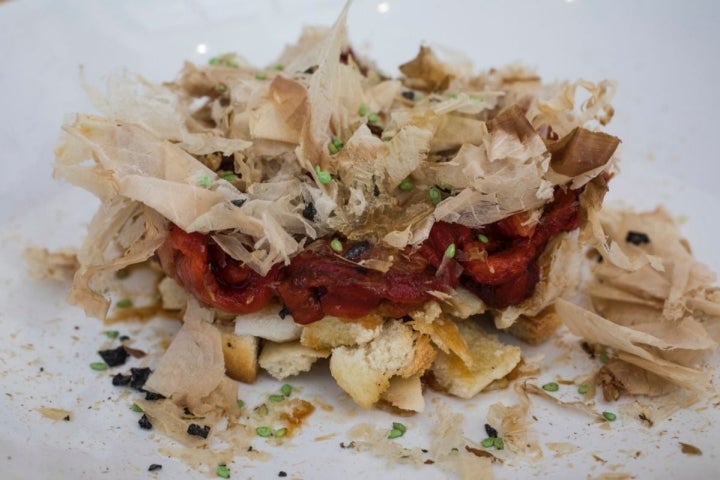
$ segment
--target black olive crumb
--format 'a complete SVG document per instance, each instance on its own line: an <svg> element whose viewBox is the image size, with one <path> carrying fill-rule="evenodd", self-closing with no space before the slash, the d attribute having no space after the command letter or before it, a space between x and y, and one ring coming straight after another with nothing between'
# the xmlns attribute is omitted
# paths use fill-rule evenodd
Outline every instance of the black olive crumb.
<svg viewBox="0 0 720 480"><path fill-rule="evenodd" d="M119 337L119 341L122 342L124 342L130 340L130 337L126 335L123 335Z"/></svg>
<svg viewBox="0 0 720 480"><path fill-rule="evenodd" d="M98 353L102 358L108 366L113 367L123 365L126 361L129 355L123 346L119 346L118 348L98 351Z"/></svg>
<svg viewBox="0 0 720 480"><path fill-rule="evenodd" d="M141 417L138 422L139 426L143 429L149 430L152 429L152 425L145 413Z"/></svg>
<svg viewBox="0 0 720 480"><path fill-rule="evenodd" d="M365 240L353 243L343 255L343 257L349 260L357 260L363 255L370 249L370 243Z"/></svg>
<svg viewBox="0 0 720 480"><path fill-rule="evenodd" d="M628 243L631 243L638 246L644 244L650 244L650 238L646 233L634 231L628 231L625 241Z"/></svg>
<svg viewBox="0 0 720 480"><path fill-rule="evenodd" d="M283 306L279 312L278 313L278 314L281 319L285 319L286 316L290 314L290 312L287 306L283 305Z"/></svg>
<svg viewBox="0 0 720 480"><path fill-rule="evenodd" d="M230 202L235 206L239 207L243 206L246 201L246 199L235 199Z"/></svg>
<svg viewBox="0 0 720 480"><path fill-rule="evenodd" d="M281 471L278 473L278 477L287 477L287 473L285 471Z"/></svg>
<svg viewBox="0 0 720 480"><path fill-rule="evenodd" d="M63 417L63 420L66 421L70 421L70 415L65 415L67 416Z"/></svg>
<svg viewBox="0 0 720 480"><path fill-rule="evenodd" d="M130 387L137 390L142 391L142 389L152 371L151 369L146 367L147 368L131 368L131 376Z"/></svg>
<svg viewBox="0 0 720 480"><path fill-rule="evenodd" d="M148 471L156 471L162 469L162 465L158 464L152 464L148 467Z"/></svg>
<svg viewBox="0 0 720 480"><path fill-rule="evenodd" d="M210 426L206 425L201 427L201 426L193 423L188 426L187 432L189 435L198 436L206 439L210 431Z"/></svg>
<svg viewBox="0 0 720 480"><path fill-rule="evenodd" d="M117 386L126 386L130 384L132 377L131 375L124 375L119 373L112 377L112 385Z"/></svg>
<svg viewBox="0 0 720 480"><path fill-rule="evenodd" d="M316 66L310 66L312 67L308 67L303 73L308 74L312 74L316 71L318 67Z"/></svg>
<svg viewBox="0 0 720 480"><path fill-rule="evenodd" d="M145 396L145 400L152 401L160 400L166 398L161 394L153 392L147 391L145 391L146 395Z"/></svg>
<svg viewBox="0 0 720 480"><path fill-rule="evenodd" d="M414 100L415 98L415 92L411 90L406 90L401 93L401 95L405 98L409 100Z"/></svg>
<svg viewBox="0 0 720 480"><path fill-rule="evenodd" d="M252 445L247 448L247 452L251 452L253 451L253 447Z"/></svg>
<svg viewBox="0 0 720 480"><path fill-rule="evenodd" d="M302 212L303 217L308 220L310 221L314 221L317 211L315 206L313 202L308 202Z"/></svg>
<svg viewBox="0 0 720 480"><path fill-rule="evenodd" d="M44 367L40 367L39 371L42 372L44 372Z"/></svg>
<svg viewBox="0 0 720 480"><path fill-rule="evenodd" d="M490 425L486 423L484 426L487 436L491 438L497 438L498 434L497 430Z"/></svg>

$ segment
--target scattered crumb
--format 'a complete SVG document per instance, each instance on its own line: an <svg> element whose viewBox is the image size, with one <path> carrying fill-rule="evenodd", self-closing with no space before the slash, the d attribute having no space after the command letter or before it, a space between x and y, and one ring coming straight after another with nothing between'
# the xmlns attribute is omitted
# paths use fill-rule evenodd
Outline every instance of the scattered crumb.
<svg viewBox="0 0 720 480"><path fill-rule="evenodd" d="M40 414L49 419L58 421L60 420L67 421L71 421L71 412L67 410L58 408L48 407L41 407L37 409Z"/></svg>
<svg viewBox="0 0 720 480"><path fill-rule="evenodd" d="M693 445L682 442L679 442L679 443L681 447L681 452L688 455L702 455L702 451L697 447Z"/></svg>

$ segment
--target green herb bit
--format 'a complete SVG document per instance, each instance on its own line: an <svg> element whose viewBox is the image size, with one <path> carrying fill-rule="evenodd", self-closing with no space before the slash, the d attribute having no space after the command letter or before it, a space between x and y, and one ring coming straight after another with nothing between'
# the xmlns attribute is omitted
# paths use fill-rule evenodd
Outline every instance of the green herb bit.
<svg viewBox="0 0 720 480"><path fill-rule="evenodd" d="M128 298L124 298L119 300L115 304L117 308L127 308L132 307L133 303L131 302L133 301Z"/></svg>
<svg viewBox="0 0 720 480"><path fill-rule="evenodd" d="M604 364L606 364L609 362L609 358L606 352L601 352L598 356L599 361Z"/></svg>
<svg viewBox="0 0 720 480"><path fill-rule="evenodd" d="M130 408L132 411L140 413L144 411L143 410L140 406L135 403L133 403Z"/></svg>
<svg viewBox="0 0 720 480"><path fill-rule="evenodd" d="M404 434L407 430L407 427L403 424L399 422L393 422L392 427L392 429L395 429L400 431Z"/></svg>
<svg viewBox="0 0 720 480"><path fill-rule="evenodd" d="M238 399L236 403L238 407L238 408L242 409L245 405L245 402L243 400L239 399Z"/></svg>
<svg viewBox="0 0 720 480"><path fill-rule="evenodd" d="M209 187L212 183L212 180L209 175L202 175L198 180L198 185L205 188Z"/></svg>
<svg viewBox="0 0 720 480"><path fill-rule="evenodd" d="M279 63L274 66L274 69L280 71L284 70L285 66L283 64Z"/></svg>
<svg viewBox="0 0 720 480"><path fill-rule="evenodd" d="M543 385L542 388L547 391L552 392L557 392L559 389L559 385L554 382L550 382Z"/></svg>
<svg viewBox="0 0 720 480"><path fill-rule="evenodd" d="M333 145L338 148L338 150L344 147L344 143L341 139L337 138L333 138L332 143L331 141L332 145Z"/></svg>
<svg viewBox="0 0 720 480"><path fill-rule="evenodd" d="M319 165L315 167L315 174L316 174L318 178L318 182L323 183L321 184L326 185L332 181L332 175L324 170Z"/></svg>
<svg viewBox="0 0 720 480"><path fill-rule="evenodd" d="M586 384L583 384L579 385L577 390L579 394L584 395L589 391L589 386Z"/></svg>
<svg viewBox="0 0 720 480"><path fill-rule="evenodd" d="M281 438L284 437L288 433L288 429L284 427L277 429L273 432L273 436L277 438Z"/></svg>
<svg viewBox="0 0 720 480"><path fill-rule="evenodd" d="M130 274L130 272L128 269L124 268L123 269L117 270L115 273L115 277L119 279L123 279L127 278Z"/></svg>
<svg viewBox="0 0 720 480"><path fill-rule="evenodd" d="M227 479L230 478L230 470L225 464L221 464L217 466L216 470L216 474L218 477Z"/></svg>
<svg viewBox="0 0 720 480"><path fill-rule="evenodd" d="M271 428L267 426L261 426L256 428L256 432L258 436L263 437L267 437L271 436L273 432Z"/></svg>
<svg viewBox="0 0 720 480"><path fill-rule="evenodd" d="M225 63L226 66L233 68L238 68L239 66L239 64L233 60L226 60Z"/></svg>
<svg viewBox="0 0 720 480"><path fill-rule="evenodd" d="M219 57L214 57L210 58L208 63L211 65L218 65L222 63L222 59Z"/></svg>
<svg viewBox="0 0 720 480"><path fill-rule="evenodd" d="M495 439L496 438L487 437L481 441L481 446L485 448L489 448L493 447Z"/></svg>
<svg viewBox="0 0 720 480"><path fill-rule="evenodd" d="M378 114L373 112L368 115L367 120L368 122L373 124L378 122L379 121L379 117Z"/></svg>
<svg viewBox="0 0 720 480"><path fill-rule="evenodd" d="M388 439L395 439L403 436L404 432L401 430L394 428L389 431L389 432L387 436Z"/></svg>
<svg viewBox="0 0 720 480"><path fill-rule="evenodd" d="M331 241L330 246L332 250L338 253L342 252L343 248L342 242L339 239L335 238Z"/></svg>
<svg viewBox="0 0 720 480"><path fill-rule="evenodd" d="M105 336L110 339L114 339L118 338L119 334L119 331L115 330L112 330L104 332Z"/></svg>
<svg viewBox="0 0 720 480"><path fill-rule="evenodd" d="M223 93L227 91L227 87L224 83L220 83L216 85L216 91L220 93Z"/></svg>
<svg viewBox="0 0 720 480"><path fill-rule="evenodd" d="M268 397L271 402L277 403L282 401L286 398L282 395L278 394L273 394Z"/></svg>
<svg viewBox="0 0 720 480"><path fill-rule="evenodd" d="M413 189L414 188L414 184L413 183L410 179L406 178L399 185L399 189L403 191L409 191Z"/></svg>
<svg viewBox="0 0 720 480"><path fill-rule="evenodd" d="M493 439L493 445L496 449L500 450L504 449L504 441L501 437L497 437Z"/></svg>
<svg viewBox="0 0 720 480"><path fill-rule="evenodd" d="M432 186L429 190L429 196L430 200L433 205L436 205L440 202L441 198L441 194L438 188Z"/></svg>
<svg viewBox="0 0 720 480"><path fill-rule="evenodd" d="M227 181L232 182L236 181L240 178L234 173L230 172L226 172L222 174L221 173L221 178L222 178Z"/></svg>
<svg viewBox="0 0 720 480"><path fill-rule="evenodd" d="M486 235L482 234L479 234L477 237L480 242L484 244L488 244L489 243L489 239Z"/></svg>
<svg viewBox="0 0 720 480"><path fill-rule="evenodd" d="M328 150L331 155L334 155L338 153L339 151L339 150L333 143L329 143L328 146Z"/></svg>
<svg viewBox="0 0 720 480"><path fill-rule="evenodd" d="M284 396L288 397L292 394L293 388L292 386L288 384L284 384L281 388L281 392Z"/></svg>
<svg viewBox="0 0 720 480"><path fill-rule="evenodd" d="M262 71L259 71L255 73L255 78L259 80L264 80L267 78L266 73Z"/></svg>
<svg viewBox="0 0 720 480"><path fill-rule="evenodd" d="M451 243L446 249L444 255L447 258L454 258L456 253L456 247L454 243Z"/></svg>
<svg viewBox="0 0 720 480"><path fill-rule="evenodd" d="M617 415L611 412L605 411L602 413L603 418L610 422L614 421L617 419Z"/></svg>
<svg viewBox="0 0 720 480"><path fill-rule="evenodd" d="M104 362L94 362L90 364L90 368L96 371L103 371L109 369L108 365Z"/></svg>
<svg viewBox="0 0 720 480"><path fill-rule="evenodd" d="M358 108L358 113L360 116L364 116L367 115L368 111L368 105L363 102L362 104L361 102Z"/></svg>

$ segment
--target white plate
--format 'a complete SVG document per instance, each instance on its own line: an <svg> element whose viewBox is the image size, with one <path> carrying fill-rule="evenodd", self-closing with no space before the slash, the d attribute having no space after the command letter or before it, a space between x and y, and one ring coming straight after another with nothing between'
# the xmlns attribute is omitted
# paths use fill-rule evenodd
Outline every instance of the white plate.
<svg viewBox="0 0 720 480"><path fill-rule="evenodd" d="M20 253L31 242L52 248L78 244L96 203L88 194L51 180L52 151L65 113L92 110L79 84L78 65L83 64L91 82L120 66L159 82L174 77L185 59L201 62L218 53L236 50L258 66L269 63L306 23L331 24L343 4L339 1L157 1L17 2L0 3L0 106L0 179L0 383L3 389L0 398L0 470L3 478L145 478L151 462L164 465L157 478L206 478L160 450L170 442L136 427L137 414L127 409L133 400L110 385L109 375L88 369L103 341L103 326L63 302L68 287L26 279ZM720 109L717 91L720 4L713 2L634 2L577 0L444 2L357 0L350 14L350 35L359 50L374 57L387 72L414 55L420 42L460 49L469 55L479 69L519 61L534 67L545 79L617 79L616 115L608 130L623 139L622 174L612 183L611 199L644 209L660 204L687 218L684 228L698 258L720 272L720 256L717 251L720 165L717 152L716 114ZM704 478L720 470L719 411L711 402L679 413L649 430L633 419L620 417L608 431L582 415L560 410L536 399L531 410L538 420L533 427L543 442L570 442L582 449L558 458L546 447L543 461L533 464L520 460L495 468L496 477L579 478L622 472L641 478ZM272 452L271 460L256 463L239 454L231 465L232 478L274 478L282 469L290 478L387 477L445 478L434 466L388 468L384 460L338 448L351 427L366 420L387 428L396 417L382 411L358 412L321 367L309 377L291 381L305 399L323 398L333 410L318 409L300 435L278 450L258 438L254 447ZM513 402L513 394L499 391L463 403L432 394L429 413L403 419L409 433L399 441L416 446L427 445L436 403L444 402L465 415L465 436L481 441L487 406L496 401ZM572 342L571 362L556 342L528 352L547 354L540 383L558 374L569 377L593 367ZM158 319L147 326L132 323L118 327L150 351L177 326ZM63 408L72 412L71 422L52 422L35 410L43 406ZM278 389L278 383L264 377L256 388L244 390L247 402ZM703 456L688 456L680 453L679 441L700 446Z"/></svg>

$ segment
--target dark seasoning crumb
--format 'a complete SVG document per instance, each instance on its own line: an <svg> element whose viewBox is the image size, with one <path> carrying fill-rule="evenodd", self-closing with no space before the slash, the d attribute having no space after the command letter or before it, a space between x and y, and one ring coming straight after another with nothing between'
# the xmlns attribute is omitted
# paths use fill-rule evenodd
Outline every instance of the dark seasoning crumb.
<svg viewBox="0 0 720 480"><path fill-rule="evenodd" d="M644 244L649 244L650 240L649 236L645 233L636 231L628 231L625 239L627 243L631 243L637 246Z"/></svg>
<svg viewBox="0 0 720 480"><path fill-rule="evenodd" d="M497 430L490 425L486 423L484 426L487 436L491 438L497 438L498 434Z"/></svg>
<svg viewBox="0 0 720 480"><path fill-rule="evenodd" d="M143 429L149 430L152 429L152 425L146 414L143 414L141 418L138 421L139 426Z"/></svg>
<svg viewBox="0 0 720 480"><path fill-rule="evenodd" d="M189 435L201 437L205 439L208 437L210 430L210 426L206 425L202 426L193 423L188 426L187 432Z"/></svg>
<svg viewBox="0 0 720 480"><path fill-rule="evenodd" d="M101 350L97 352L103 360L108 366L113 367L123 365L126 361L129 355L123 346L120 346L114 349Z"/></svg>
<svg viewBox="0 0 720 480"><path fill-rule="evenodd" d="M148 471L153 472L151 471L156 471L162 469L162 465L158 464L152 464L148 467Z"/></svg>

